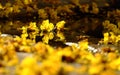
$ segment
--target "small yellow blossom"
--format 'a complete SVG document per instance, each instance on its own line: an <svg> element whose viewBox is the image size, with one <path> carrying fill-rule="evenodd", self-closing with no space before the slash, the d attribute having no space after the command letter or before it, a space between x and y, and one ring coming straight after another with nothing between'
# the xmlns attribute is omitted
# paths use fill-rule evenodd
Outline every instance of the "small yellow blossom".
<svg viewBox="0 0 120 75"><path fill-rule="evenodd" d="M45 30L49 32L53 30L54 28L54 27L53 23L49 23L49 20L44 20L40 26L40 28L43 32Z"/></svg>
<svg viewBox="0 0 120 75"><path fill-rule="evenodd" d="M27 4L25 5L32 3L32 0L24 0L24 4Z"/></svg>
<svg viewBox="0 0 120 75"><path fill-rule="evenodd" d="M65 41L65 36L64 35L61 31L57 31L57 35L56 35L59 39L56 40L58 41Z"/></svg>
<svg viewBox="0 0 120 75"><path fill-rule="evenodd" d="M46 11L44 10L46 9L39 9L38 12L39 18L41 18L46 19L48 16Z"/></svg>
<svg viewBox="0 0 120 75"><path fill-rule="evenodd" d="M111 62L109 64L110 68L120 70L120 57L116 59L115 59ZM113 65L114 65L114 66L113 67Z"/></svg>
<svg viewBox="0 0 120 75"><path fill-rule="evenodd" d="M120 36L119 34L116 38L115 42L118 43L120 40Z"/></svg>
<svg viewBox="0 0 120 75"><path fill-rule="evenodd" d="M29 35L30 39L34 41L35 42L36 37L39 32L39 30L37 26L36 27L36 22L30 22L30 24L28 28L29 29L33 32L30 32Z"/></svg>
<svg viewBox="0 0 120 75"><path fill-rule="evenodd" d="M27 57L23 59L20 65L20 66L30 68L34 67L37 63L36 59L32 57Z"/></svg>
<svg viewBox="0 0 120 75"><path fill-rule="evenodd" d="M49 38L50 40L54 38L54 35L51 31L49 34Z"/></svg>
<svg viewBox="0 0 120 75"><path fill-rule="evenodd" d="M36 75L34 71L32 69L28 68L23 68L25 69L19 70L22 72L19 72L19 75Z"/></svg>
<svg viewBox="0 0 120 75"><path fill-rule="evenodd" d="M33 30L36 30L37 29L36 22L30 22L28 29L29 28Z"/></svg>
<svg viewBox="0 0 120 75"><path fill-rule="evenodd" d="M20 29L22 29L22 34L28 33L27 32L27 27L24 26Z"/></svg>
<svg viewBox="0 0 120 75"><path fill-rule="evenodd" d="M103 38L104 44L108 44L109 40L109 33L104 33L104 40Z"/></svg>
<svg viewBox="0 0 120 75"><path fill-rule="evenodd" d="M75 70L74 66L70 65L65 65L67 64L63 65L64 67L65 72L69 72L67 73L71 72L74 72Z"/></svg>
<svg viewBox="0 0 120 75"><path fill-rule="evenodd" d="M49 42L49 40L53 39L54 35L51 31L50 33L44 34L44 37L42 39L44 43L48 44Z"/></svg>
<svg viewBox="0 0 120 75"><path fill-rule="evenodd" d="M110 41L112 41L114 43L116 39L116 35L112 32L110 32Z"/></svg>
<svg viewBox="0 0 120 75"><path fill-rule="evenodd" d="M56 59L55 57L55 60L47 60L43 61L43 64L41 65L42 69L42 72L46 72L50 75L58 75L56 74L60 71L61 67L61 62L57 62L55 61Z"/></svg>
<svg viewBox="0 0 120 75"><path fill-rule="evenodd" d="M88 49L88 39L86 39L84 40L79 42L79 46L80 50L84 50Z"/></svg>
<svg viewBox="0 0 120 75"><path fill-rule="evenodd" d="M22 29L22 35L21 33L22 42L25 46L26 44L26 39L28 36L27 29L28 28L24 26L20 29Z"/></svg>
<svg viewBox="0 0 120 75"><path fill-rule="evenodd" d="M92 13L97 14L99 13L99 9L96 3L94 1L92 4L92 9L93 7Z"/></svg>
<svg viewBox="0 0 120 75"><path fill-rule="evenodd" d="M24 45L26 46L20 46L20 49L18 50L25 52L31 52L31 47Z"/></svg>
<svg viewBox="0 0 120 75"><path fill-rule="evenodd" d="M16 57L14 58L7 63L7 66L12 66L18 64L18 58Z"/></svg>
<svg viewBox="0 0 120 75"><path fill-rule="evenodd" d="M98 75L100 73L102 73L100 72L104 69L104 65L102 64L98 64L100 65L91 65L88 71L90 75L96 75L94 74Z"/></svg>
<svg viewBox="0 0 120 75"><path fill-rule="evenodd" d="M120 29L120 22L117 23L119 24L117 24L119 29Z"/></svg>
<svg viewBox="0 0 120 75"><path fill-rule="evenodd" d="M72 51L70 47L65 47L67 48L64 48L62 53L64 57L65 56L72 56Z"/></svg>
<svg viewBox="0 0 120 75"><path fill-rule="evenodd" d="M20 6L18 5L13 5L12 9L14 13L18 13L22 10L20 10Z"/></svg>
<svg viewBox="0 0 120 75"><path fill-rule="evenodd" d="M0 4L0 9L3 9L3 7L1 3Z"/></svg>
<svg viewBox="0 0 120 75"><path fill-rule="evenodd" d="M48 35L44 35L44 37L42 39L43 42L47 44L48 44L49 40L49 36Z"/></svg>
<svg viewBox="0 0 120 75"><path fill-rule="evenodd" d="M60 30L64 28L65 21L61 21L56 24L57 30Z"/></svg>

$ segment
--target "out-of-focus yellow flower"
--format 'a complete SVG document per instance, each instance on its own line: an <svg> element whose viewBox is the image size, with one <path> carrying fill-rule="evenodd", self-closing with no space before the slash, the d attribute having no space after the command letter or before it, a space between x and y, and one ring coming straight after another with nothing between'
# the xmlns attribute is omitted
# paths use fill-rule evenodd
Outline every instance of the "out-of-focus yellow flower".
<svg viewBox="0 0 120 75"><path fill-rule="evenodd" d="M103 40L104 44L108 44L109 40L109 33L104 33L104 39Z"/></svg>
<svg viewBox="0 0 120 75"><path fill-rule="evenodd" d="M110 41L112 41L114 43L116 39L116 35L112 32L110 32Z"/></svg>
<svg viewBox="0 0 120 75"><path fill-rule="evenodd" d="M50 40L54 38L54 35L51 31L49 34L49 38Z"/></svg>
<svg viewBox="0 0 120 75"><path fill-rule="evenodd" d="M26 33L24 34L22 34L21 37L22 39L26 39L28 36L28 34Z"/></svg>
<svg viewBox="0 0 120 75"><path fill-rule="evenodd" d="M7 63L7 66L12 66L18 64L18 59L19 58L15 57Z"/></svg>
<svg viewBox="0 0 120 75"><path fill-rule="evenodd" d="M28 28L24 26L20 29L22 29L22 33L21 36L22 40L22 44L26 45L26 39L28 36L27 29Z"/></svg>
<svg viewBox="0 0 120 75"><path fill-rule="evenodd" d="M120 57L116 59L115 59L111 62L109 64L110 68L114 69L117 70L115 69L119 70L120 70Z"/></svg>
<svg viewBox="0 0 120 75"><path fill-rule="evenodd" d="M20 46L20 49L18 50L25 52L31 52L31 47L29 46L24 45L26 46Z"/></svg>
<svg viewBox="0 0 120 75"><path fill-rule="evenodd" d="M110 69L108 69L103 71L99 74L102 75L117 75L117 74L114 70Z"/></svg>
<svg viewBox="0 0 120 75"><path fill-rule="evenodd" d="M23 59L20 65L22 67L32 68L37 64L37 60L35 58L31 57L27 57Z"/></svg>
<svg viewBox="0 0 120 75"><path fill-rule="evenodd" d="M105 22L103 22L103 26L106 27L110 24L110 21L109 20L105 20Z"/></svg>
<svg viewBox="0 0 120 75"><path fill-rule="evenodd" d="M46 49L46 45L44 43L40 42L38 42L38 43L34 45L34 48L35 52L36 52L40 54L45 54L47 52Z"/></svg>
<svg viewBox="0 0 120 75"><path fill-rule="evenodd" d="M0 74L2 74L0 75L5 74L9 72L4 68L6 67L0 67Z"/></svg>
<svg viewBox="0 0 120 75"><path fill-rule="evenodd" d="M27 27L24 26L20 29L22 29L22 34L26 34L27 32Z"/></svg>
<svg viewBox="0 0 120 75"><path fill-rule="evenodd" d="M90 66L88 71L90 75L95 75L93 74L99 75L97 74L101 73L104 68L104 65L103 64L99 64L97 65L92 65Z"/></svg>
<svg viewBox="0 0 120 75"><path fill-rule="evenodd" d="M94 64L98 64L102 63L102 58L103 58L101 54L97 54L90 59L92 65L93 64L94 66Z"/></svg>
<svg viewBox="0 0 120 75"><path fill-rule="evenodd" d="M42 39L43 42L47 44L48 44L49 40L49 36L48 35L44 35L44 37Z"/></svg>
<svg viewBox="0 0 120 75"><path fill-rule="evenodd" d="M117 25L120 30L120 22L118 22Z"/></svg>
<svg viewBox="0 0 120 75"><path fill-rule="evenodd" d="M37 25L36 27L36 22L30 22L29 27L27 28L34 30L38 30Z"/></svg>
<svg viewBox="0 0 120 75"><path fill-rule="evenodd" d="M29 29L33 32L30 32L29 35L30 39L34 41L35 42L36 37L39 32L39 30L37 26L36 27L36 22L30 22L30 24L28 28Z"/></svg>
<svg viewBox="0 0 120 75"><path fill-rule="evenodd" d="M68 73L73 72L75 71L75 67L71 65L64 64L63 67L64 71Z"/></svg>
<svg viewBox="0 0 120 75"><path fill-rule="evenodd" d="M120 36L119 34L116 38L115 42L118 43L120 40Z"/></svg>
<svg viewBox="0 0 120 75"><path fill-rule="evenodd" d="M51 32L49 33L44 34L44 37L42 39L44 43L48 44L50 42L48 41L54 38L54 34Z"/></svg>
<svg viewBox="0 0 120 75"><path fill-rule="evenodd" d="M63 56L72 56L72 51L70 47L67 47L63 49Z"/></svg>
<svg viewBox="0 0 120 75"><path fill-rule="evenodd" d="M88 49L88 39L86 39L79 42L79 48L80 50L84 50Z"/></svg>
<svg viewBox="0 0 120 75"><path fill-rule="evenodd" d="M54 27L53 23L49 23L49 20L44 20L40 26L40 28L43 32L44 30L49 32L53 30L54 28Z"/></svg>
<svg viewBox="0 0 120 75"><path fill-rule="evenodd" d="M50 75L57 75L61 68L61 62L55 62L56 58L55 60L47 60L43 61L43 64L41 65L42 69L42 73L46 72Z"/></svg>
<svg viewBox="0 0 120 75"><path fill-rule="evenodd" d="M13 5L12 9L14 13L18 13L22 10L19 9L22 8L18 5Z"/></svg>
<svg viewBox="0 0 120 75"><path fill-rule="evenodd" d="M32 3L32 0L24 0L24 4L27 4L25 5Z"/></svg>
<svg viewBox="0 0 120 75"><path fill-rule="evenodd" d="M65 41L65 36L64 35L61 31L57 31L57 35L56 35L59 39L56 40L58 41Z"/></svg>
<svg viewBox="0 0 120 75"><path fill-rule="evenodd" d="M54 27L53 23L49 23L49 20L44 20L40 26L41 32L40 31L40 36L43 36L43 39L42 37L43 42L48 44L49 40L53 39L54 37L55 36L59 38L57 39L55 40L57 41L65 41L65 37L64 34L59 30L64 29L64 27L65 21L61 21L56 24L56 27ZM57 29L55 30L57 30L57 34L56 32L54 36L54 34L53 30Z"/></svg>
<svg viewBox="0 0 120 75"><path fill-rule="evenodd" d="M56 24L57 30L60 30L64 28L65 21L61 21Z"/></svg>
<svg viewBox="0 0 120 75"><path fill-rule="evenodd" d="M21 70L20 69L21 73L20 71L18 75L36 75L34 71L32 71L34 70L29 68L25 68Z"/></svg>
<svg viewBox="0 0 120 75"><path fill-rule="evenodd" d="M0 9L3 9L3 7L1 3L0 4Z"/></svg>
<svg viewBox="0 0 120 75"><path fill-rule="evenodd" d="M108 53L107 58L109 59L107 59L109 62L112 61L117 58L117 54L112 52L110 53Z"/></svg>
<svg viewBox="0 0 120 75"><path fill-rule="evenodd" d="M44 10L46 9L39 9L38 12L39 18L41 18L46 19L48 16L46 11Z"/></svg>
<svg viewBox="0 0 120 75"><path fill-rule="evenodd" d="M99 9L97 4L94 2L92 4L92 9L93 7L92 13L97 14L99 13Z"/></svg>

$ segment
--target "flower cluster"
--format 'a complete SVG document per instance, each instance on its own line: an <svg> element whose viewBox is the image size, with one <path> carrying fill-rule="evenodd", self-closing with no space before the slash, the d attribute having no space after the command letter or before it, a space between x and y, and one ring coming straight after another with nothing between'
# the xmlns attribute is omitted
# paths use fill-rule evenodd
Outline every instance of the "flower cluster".
<svg viewBox="0 0 120 75"><path fill-rule="evenodd" d="M35 56L31 57L29 57L25 58L17 68L17 70L16 70L18 75L30 74L37 75L41 74L42 75L60 75L58 74L67 75L76 73L79 74L87 74L85 73L92 75L97 74L97 75L101 74L102 75L107 74L111 74L116 75L116 71L119 71L120 64L119 59L120 61L119 53L116 52L116 50L107 52L107 54L104 52L102 52L103 51L108 48L106 47L99 48L101 49L101 52L103 53L94 53L94 54L88 51L88 47L87 47L88 44L86 40L85 40L80 43L79 43L78 47L74 46L74 45L63 48L59 48L55 49L50 46L40 42L36 44L35 49L34 47L35 52ZM84 44L86 45L86 47L81 46ZM29 62L29 64L26 63ZM35 62L37 61L38 63ZM76 67L75 65L76 62ZM41 58L42 56L42 60ZM39 54L36 54L37 53Z"/></svg>
<svg viewBox="0 0 120 75"><path fill-rule="evenodd" d="M60 47L56 48L53 47L48 44L41 42L34 43L31 39L31 42L30 39L26 38L26 42L22 40L24 39L17 36L15 37L16 38L8 36L10 37L0 37L0 54L1 56L0 61L3 61L6 66L6 67L13 66L15 67L15 74L20 75L60 75L66 75L73 74L75 73L79 75L82 74L98 75L103 75L110 74L117 75L116 72L120 71L120 63L119 48L117 48L114 46L107 46L109 45L99 46L98 49L99 51L95 53L90 52L89 49L89 43L87 39L82 41L79 41L77 45L72 44L74 45L63 47L65 48ZM26 54L33 54L22 59L21 58L21 56L17 56L19 50L19 52L23 51L28 53ZM110 38L113 40L113 33L108 33L111 34ZM0 71L3 72L3 67L0 66ZM26 44L25 46L22 42L25 42ZM22 61L18 63L17 62L21 60ZM108 34L104 34L107 36Z"/></svg>
<svg viewBox="0 0 120 75"><path fill-rule="evenodd" d="M107 45L108 44L110 44L119 45L120 39L120 35L116 35L115 33L111 32L106 32L105 34L104 32L104 37L102 41L103 43Z"/></svg>
<svg viewBox="0 0 120 75"><path fill-rule="evenodd" d="M29 26L24 26L20 29L22 29L21 39L22 37L24 41L25 41L27 37L28 37L35 42L36 38L36 36L44 37L42 39L42 41L47 44L50 42L48 41L54 39L54 37L58 37L54 40L59 41L65 41L65 37L62 31L62 30L66 29L64 27L65 21L62 21L58 22L55 26L54 24L49 22L49 20L45 20L41 23L43 24L40 24L37 28L37 26L36 22L30 22Z"/></svg>
<svg viewBox="0 0 120 75"><path fill-rule="evenodd" d="M105 20L103 23L103 25L105 29L103 30L107 30L106 31L115 33L116 35L120 34L120 28L119 25L120 27L119 20L117 25L113 24L115 23L110 23L110 21L109 20Z"/></svg>

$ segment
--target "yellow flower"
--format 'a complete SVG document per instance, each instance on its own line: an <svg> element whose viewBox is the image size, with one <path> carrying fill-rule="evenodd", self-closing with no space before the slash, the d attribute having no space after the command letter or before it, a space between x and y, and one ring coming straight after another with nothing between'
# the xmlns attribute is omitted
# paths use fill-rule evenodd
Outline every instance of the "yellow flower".
<svg viewBox="0 0 120 75"><path fill-rule="evenodd" d="M44 35L44 37L42 39L43 42L47 44L48 44L49 40L49 35L45 34L47 35Z"/></svg>
<svg viewBox="0 0 120 75"><path fill-rule="evenodd" d="M24 34L22 34L21 37L22 39L26 39L28 36L28 34L26 33Z"/></svg>
<svg viewBox="0 0 120 75"><path fill-rule="evenodd" d="M18 50L26 52L31 52L31 47L24 45L26 46L20 46L20 49Z"/></svg>
<svg viewBox="0 0 120 75"><path fill-rule="evenodd" d="M65 41L65 36L64 35L61 31L57 31L57 35L56 35L59 39L56 40L58 41Z"/></svg>
<svg viewBox="0 0 120 75"><path fill-rule="evenodd" d="M22 33L27 33L27 27L24 26L20 29L22 29Z"/></svg>
<svg viewBox="0 0 120 75"><path fill-rule="evenodd" d="M36 75L34 71L32 69L28 68L23 68L25 69L20 70L21 72L17 75Z"/></svg>
<svg viewBox="0 0 120 75"><path fill-rule="evenodd" d="M22 30L21 38L25 41L28 36L27 31L27 27L24 26L21 28Z"/></svg>
<svg viewBox="0 0 120 75"><path fill-rule="evenodd" d="M88 39L86 39L84 40L79 42L79 46L80 50L84 50L88 49Z"/></svg>
<svg viewBox="0 0 120 75"><path fill-rule="evenodd" d="M65 21L61 21L56 24L57 30L60 30L64 28Z"/></svg>
<svg viewBox="0 0 120 75"><path fill-rule="evenodd" d="M30 39L34 41L35 42L36 37L39 32L39 30L37 26L36 27L36 22L30 22L30 24L28 28L33 31L29 33L29 35Z"/></svg>
<svg viewBox="0 0 120 75"><path fill-rule="evenodd" d="M63 66L65 67L63 67L65 71L66 72L70 73L68 72L74 72L75 71L75 67L71 65L64 64Z"/></svg>
<svg viewBox="0 0 120 75"><path fill-rule="evenodd" d="M30 68L34 67L37 63L36 59L32 57L27 57L23 59L20 65L22 67Z"/></svg>
<svg viewBox="0 0 120 75"><path fill-rule="evenodd" d="M7 63L7 66L12 66L18 64L18 58L16 57L14 58Z"/></svg>
<svg viewBox="0 0 120 75"><path fill-rule="evenodd" d="M116 59L115 59L111 62L109 64L110 68L120 70L120 57ZM113 65L114 65L114 66L113 67Z"/></svg>
<svg viewBox="0 0 120 75"><path fill-rule="evenodd" d="M104 44L108 44L109 40L109 33L104 33L104 40L103 38Z"/></svg>
<svg viewBox="0 0 120 75"><path fill-rule="evenodd" d="M44 34L44 37L42 39L44 43L48 44L50 42L48 41L54 38L54 34L51 32L49 33Z"/></svg>
<svg viewBox="0 0 120 75"><path fill-rule="evenodd" d="M117 24L119 29L120 29L120 22L117 23L119 24Z"/></svg>
<svg viewBox="0 0 120 75"><path fill-rule="evenodd" d="M41 18L46 19L48 16L46 11L44 10L46 9L39 9L38 12L39 18Z"/></svg>
<svg viewBox="0 0 120 75"><path fill-rule="evenodd" d="M32 3L32 0L24 0L24 4L28 4Z"/></svg>
<svg viewBox="0 0 120 75"><path fill-rule="evenodd" d="M49 20L44 20L40 26L40 28L43 32L45 30L49 32L53 30L54 28L54 27L53 23L49 23Z"/></svg>
<svg viewBox="0 0 120 75"><path fill-rule="evenodd" d="M100 72L104 69L104 65L103 64L99 64L97 65L91 65L88 71L90 75L98 75L100 73L102 73Z"/></svg>
<svg viewBox="0 0 120 75"><path fill-rule="evenodd" d="M72 56L72 52L70 47L66 47L65 49L64 47L62 54L63 52L63 56Z"/></svg>
<svg viewBox="0 0 120 75"><path fill-rule="evenodd" d="M1 3L0 4L0 9L3 9L3 7Z"/></svg>
<svg viewBox="0 0 120 75"><path fill-rule="evenodd" d="M50 40L54 38L54 34L51 32L47 35L49 35L49 38Z"/></svg>
<svg viewBox="0 0 120 75"><path fill-rule="evenodd" d="M110 40L114 43L116 39L116 35L112 32L110 32Z"/></svg>
<svg viewBox="0 0 120 75"><path fill-rule="evenodd" d="M120 40L120 36L119 34L116 38L115 42L118 43Z"/></svg>
<svg viewBox="0 0 120 75"><path fill-rule="evenodd" d="M61 62L57 62L56 60L58 60L54 57L56 59L48 60L43 61L42 66L41 64L42 69L42 73L46 72L50 75L58 75L56 74L60 71L61 67Z"/></svg>
<svg viewBox="0 0 120 75"><path fill-rule="evenodd" d="M28 29L29 28L33 30L36 30L37 29L36 22L30 22Z"/></svg>

